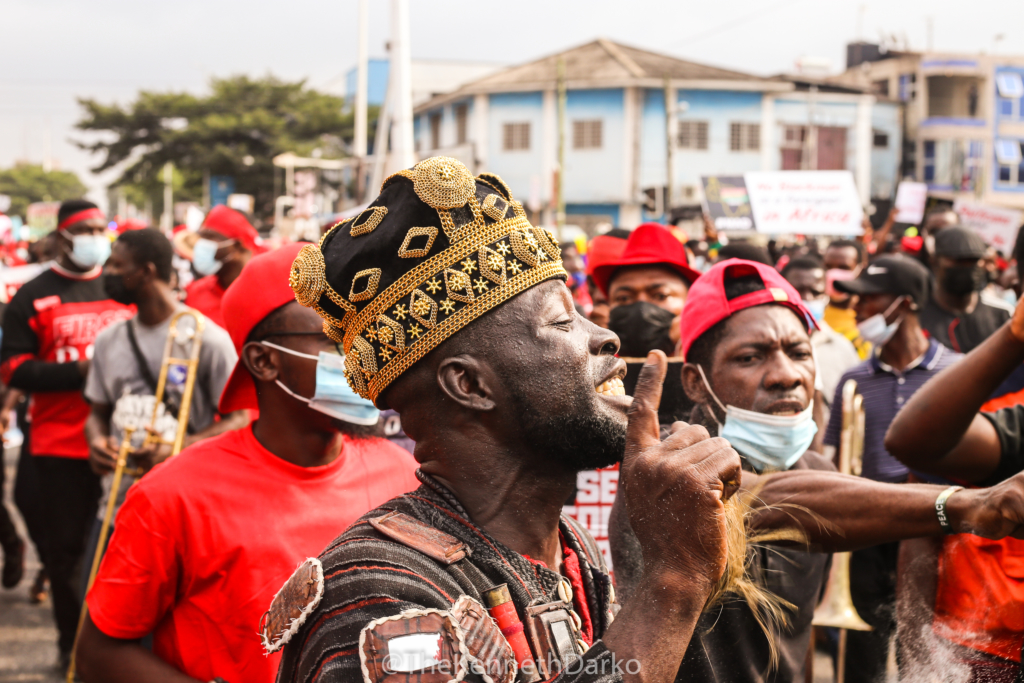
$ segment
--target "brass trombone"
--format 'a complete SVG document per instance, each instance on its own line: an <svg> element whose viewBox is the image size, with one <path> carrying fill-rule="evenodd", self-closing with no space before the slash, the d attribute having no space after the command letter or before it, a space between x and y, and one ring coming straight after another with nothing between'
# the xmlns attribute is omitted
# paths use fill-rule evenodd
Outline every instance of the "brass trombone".
<svg viewBox="0 0 1024 683"><path fill-rule="evenodd" d="M186 367L186 376L177 417L177 428L173 441L167 441L152 431L147 433L142 448L155 444L172 445L171 458L182 450L187 430L192 398L199 365L199 358L206 319L201 313L193 309L186 309L175 313L171 318L161 366L158 378L150 427L155 429L166 389L169 370L173 366ZM88 609L85 599L95 580L102 557L113 518L122 479L126 473L138 477L143 475L141 468L128 466L128 459L136 449L132 448L131 443L136 427L125 427L124 432L113 474L112 483L87 583L86 594L82 596L82 606L66 679L66 683L74 683L76 668L76 650ZM188 358L172 356L175 344L189 348ZM194 320L194 327L179 329L179 323L186 315Z"/></svg>
<svg viewBox="0 0 1024 683"><path fill-rule="evenodd" d="M812 624L816 626L839 628L836 683L844 683L847 634L848 630L867 631L874 630L858 614L853 604L850 586L850 552L834 553L829 578L822 601L814 612ZM839 449L839 471L843 474L861 475L865 428L865 415L862 396L857 393L857 382L851 379L845 382L842 389L842 427Z"/></svg>

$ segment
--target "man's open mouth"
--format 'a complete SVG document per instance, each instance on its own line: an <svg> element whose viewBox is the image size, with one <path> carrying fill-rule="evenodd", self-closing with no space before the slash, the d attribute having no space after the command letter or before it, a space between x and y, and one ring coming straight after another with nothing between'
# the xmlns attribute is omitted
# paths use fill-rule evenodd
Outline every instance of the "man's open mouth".
<svg viewBox="0 0 1024 683"><path fill-rule="evenodd" d="M606 381L596 387L595 391L599 394L607 396L625 396L624 383L620 377L614 377Z"/></svg>

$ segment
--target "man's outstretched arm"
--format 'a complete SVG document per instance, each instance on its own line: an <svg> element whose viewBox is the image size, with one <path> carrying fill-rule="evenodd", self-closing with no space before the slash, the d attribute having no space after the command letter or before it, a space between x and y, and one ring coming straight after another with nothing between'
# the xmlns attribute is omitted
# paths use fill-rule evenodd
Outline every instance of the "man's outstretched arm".
<svg viewBox="0 0 1024 683"><path fill-rule="evenodd" d="M142 646L140 640L124 640L110 637L98 629L87 615L76 653L77 669L82 680L109 683L135 683L140 680L155 683L197 683L197 680L177 670L158 657L150 650Z"/></svg>
<svg viewBox="0 0 1024 683"><path fill-rule="evenodd" d="M999 437L992 423L977 413L1004 379L1024 362L1024 298L1011 320L964 358L935 377L917 391L891 424L885 440L886 449L895 457L913 469L978 483L989 477L998 467L1002 455Z"/></svg>

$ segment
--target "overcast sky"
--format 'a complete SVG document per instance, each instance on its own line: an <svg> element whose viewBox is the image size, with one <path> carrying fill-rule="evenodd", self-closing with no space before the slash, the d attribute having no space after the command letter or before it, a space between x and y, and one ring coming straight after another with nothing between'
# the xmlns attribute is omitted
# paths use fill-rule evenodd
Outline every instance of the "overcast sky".
<svg viewBox="0 0 1024 683"><path fill-rule="evenodd" d="M88 169L99 161L74 147L74 123L80 114L76 96L127 103L140 89L204 91L210 76L274 74L287 79L306 78L313 87L341 91L343 73L354 65L357 2L348 0L3 0L0 46L0 168L22 159L41 162L50 139L53 158L64 168L76 171L91 188L101 188L107 179L93 176ZM829 58L835 72L843 69L846 43L859 37L876 41L882 33L907 40L911 49L926 48L930 16L935 50L1024 54L1024 13L1019 0L930 1L896 0L736 0L714 3L673 0L521 0L498 2L441 0L410 0L412 58L521 63L601 36L688 59L763 75L792 70L800 55ZM370 56L384 57L389 28L389 1L370 0Z"/></svg>

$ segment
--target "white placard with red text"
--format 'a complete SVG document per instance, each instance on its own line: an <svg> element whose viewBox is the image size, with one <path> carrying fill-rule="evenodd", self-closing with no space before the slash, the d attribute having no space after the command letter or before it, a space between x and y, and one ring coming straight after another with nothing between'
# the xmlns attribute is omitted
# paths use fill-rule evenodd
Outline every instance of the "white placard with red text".
<svg viewBox="0 0 1024 683"><path fill-rule="evenodd" d="M862 209L852 174L848 171L779 171L775 172L747 172L744 176L757 231L768 234L809 234L853 236L862 234Z"/></svg>
<svg viewBox="0 0 1024 683"><path fill-rule="evenodd" d="M1022 211L1007 209L971 202L967 200L957 199L954 203L954 210L959 215L961 225L973 229L991 246L1002 252L1005 256L1009 257L1014 246L1018 230L1022 222Z"/></svg>

